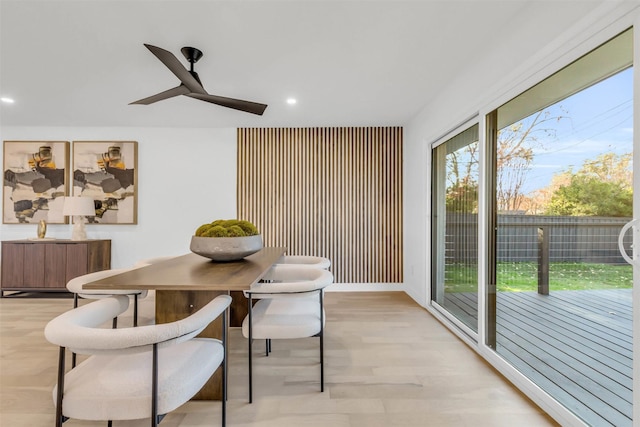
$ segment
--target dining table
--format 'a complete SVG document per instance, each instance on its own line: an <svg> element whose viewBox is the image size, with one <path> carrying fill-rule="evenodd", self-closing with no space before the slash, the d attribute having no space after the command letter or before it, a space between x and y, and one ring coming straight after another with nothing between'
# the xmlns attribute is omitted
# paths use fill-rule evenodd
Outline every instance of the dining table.
<svg viewBox="0 0 640 427"><path fill-rule="evenodd" d="M260 280L269 270L286 252L285 247L264 247L259 251L240 260L224 262L217 262L193 253L182 255L140 268L135 268L119 274L85 284L83 288L87 289L118 290L155 290L155 323L168 323L185 318L199 310L217 296L223 294L230 295L233 300L230 307L228 326L233 327L241 326L242 322L248 311L248 303L243 293ZM196 400L220 400L222 396L222 372L220 367L195 397ZM222 318L217 318L199 336L221 339L223 333Z"/></svg>

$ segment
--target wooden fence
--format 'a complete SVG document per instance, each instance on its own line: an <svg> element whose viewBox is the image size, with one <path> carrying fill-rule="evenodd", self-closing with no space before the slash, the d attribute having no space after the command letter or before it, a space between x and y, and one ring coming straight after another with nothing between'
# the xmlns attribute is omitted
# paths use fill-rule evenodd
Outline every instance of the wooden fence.
<svg viewBox="0 0 640 427"><path fill-rule="evenodd" d="M503 262L537 262L539 252L538 229L542 228L549 247L549 262L565 262L626 264L618 249L618 236L621 229L631 218L595 217L581 217L514 215L500 214L498 218L497 237L497 260ZM478 223L476 214L447 213L447 228L446 245L447 263L477 258L478 253L477 238ZM630 253L631 241L631 233L627 232L624 241L628 253ZM455 234L448 231L454 230Z"/></svg>

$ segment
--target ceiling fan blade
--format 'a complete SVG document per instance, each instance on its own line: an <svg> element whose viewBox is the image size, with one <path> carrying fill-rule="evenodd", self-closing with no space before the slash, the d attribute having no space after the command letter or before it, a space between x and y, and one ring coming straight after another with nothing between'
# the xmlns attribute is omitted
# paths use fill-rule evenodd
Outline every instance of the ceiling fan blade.
<svg viewBox="0 0 640 427"><path fill-rule="evenodd" d="M143 105L147 105L166 99L173 97L190 93L190 90L185 85L181 84L181 85L173 88L151 96L146 98L141 99L130 103L129 105L138 104Z"/></svg>
<svg viewBox="0 0 640 427"><path fill-rule="evenodd" d="M185 95L190 97L222 106L258 115L262 115L267 107L267 105L265 104L258 103L225 97L199 93L189 93Z"/></svg>
<svg viewBox="0 0 640 427"><path fill-rule="evenodd" d="M171 52L161 48L148 44L144 44L166 67L176 75L180 80L191 92L205 94L207 94L203 87Z"/></svg>

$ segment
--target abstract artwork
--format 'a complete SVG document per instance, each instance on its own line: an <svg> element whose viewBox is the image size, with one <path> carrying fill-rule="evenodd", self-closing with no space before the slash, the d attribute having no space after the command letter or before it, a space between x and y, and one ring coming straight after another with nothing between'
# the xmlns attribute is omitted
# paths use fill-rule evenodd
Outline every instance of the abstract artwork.
<svg viewBox="0 0 640 427"><path fill-rule="evenodd" d="M4 141L3 148L3 224L37 223L41 220L51 223L67 223L68 219L62 214L64 198L67 194L68 186L67 175L69 168L69 142L63 141Z"/></svg>
<svg viewBox="0 0 640 427"><path fill-rule="evenodd" d="M73 141L73 196L88 196L94 199L96 215L88 218L89 223L108 224L137 224L137 141Z"/></svg>

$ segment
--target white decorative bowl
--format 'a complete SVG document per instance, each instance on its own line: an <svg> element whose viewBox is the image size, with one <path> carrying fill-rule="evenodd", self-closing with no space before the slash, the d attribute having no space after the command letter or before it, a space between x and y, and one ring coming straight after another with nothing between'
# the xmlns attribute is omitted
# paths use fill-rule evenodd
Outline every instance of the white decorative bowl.
<svg viewBox="0 0 640 427"><path fill-rule="evenodd" d="M192 236L190 246L190 250L194 253L211 259L214 261L235 261L257 252L263 248L261 235L253 235L255 236L233 237L204 237Z"/></svg>

